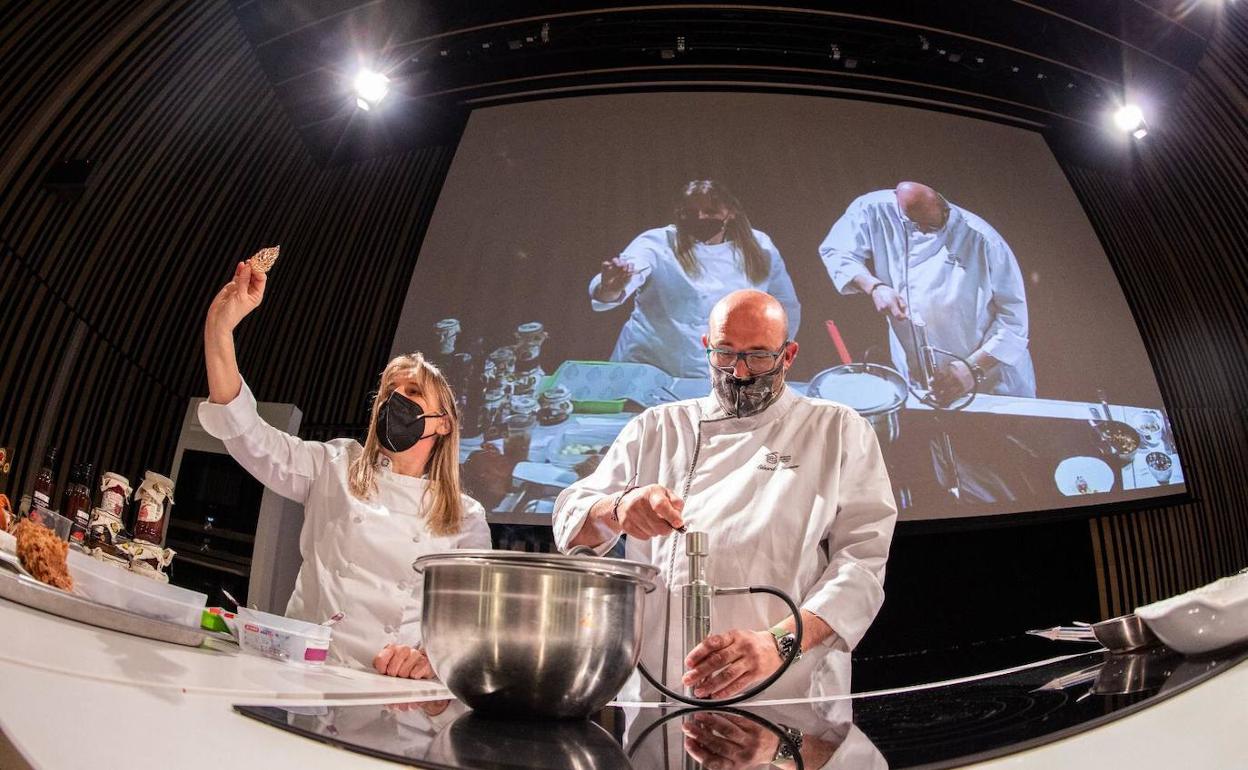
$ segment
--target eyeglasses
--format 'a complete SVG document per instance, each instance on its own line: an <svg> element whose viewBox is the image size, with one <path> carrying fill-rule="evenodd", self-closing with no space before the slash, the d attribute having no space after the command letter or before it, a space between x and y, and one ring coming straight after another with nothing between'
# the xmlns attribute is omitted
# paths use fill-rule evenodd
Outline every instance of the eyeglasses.
<svg viewBox="0 0 1248 770"><path fill-rule="evenodd" d="M706 348L708 360L712 366L723 371L735 370L737 360L743 360L748 371L753 374L763 374L769 372L775 368L778 360L787 349L789 343L787 340L778 351L751 351L739 352L731 350L716 348Z"/></svg>

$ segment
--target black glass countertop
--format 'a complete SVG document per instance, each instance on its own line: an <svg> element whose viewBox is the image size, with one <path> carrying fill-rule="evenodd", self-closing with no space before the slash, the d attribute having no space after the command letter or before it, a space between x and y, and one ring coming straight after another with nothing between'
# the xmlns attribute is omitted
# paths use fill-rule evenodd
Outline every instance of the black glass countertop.
<svg viewBox="0 0 1248 770"><path fill-rule="evenodd" d="M422 768L490 770L550 769L675 770L703 767L744 768L765 766L779 755L796 752L800 759L783 766L814 768L947 768L1023 750L1092 728L1148 706L1248 659L1248 647L1201 659L1187 659L1162 647L1124 655L1088 652L967 680L912 688L716 710L697 710L672 706L608 707L587 720L506 720L478 715L456 700L364 706L236 707L240 713L280 728L345 749Z"/></svg>

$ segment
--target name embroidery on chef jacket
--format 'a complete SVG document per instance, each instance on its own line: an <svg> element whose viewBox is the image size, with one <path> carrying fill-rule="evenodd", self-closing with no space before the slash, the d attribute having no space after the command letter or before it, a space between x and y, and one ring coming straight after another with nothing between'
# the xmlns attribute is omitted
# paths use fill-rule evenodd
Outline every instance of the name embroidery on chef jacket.
<svg viewBox="0 0 1248 770"><path fill-rule="evenodd" d="M778 452L770 452L765 455L764 463L757 466L758 470L773 472L779 470L795 470L801 466L791 463L793 456L786 454L782 454Z"/></svg>

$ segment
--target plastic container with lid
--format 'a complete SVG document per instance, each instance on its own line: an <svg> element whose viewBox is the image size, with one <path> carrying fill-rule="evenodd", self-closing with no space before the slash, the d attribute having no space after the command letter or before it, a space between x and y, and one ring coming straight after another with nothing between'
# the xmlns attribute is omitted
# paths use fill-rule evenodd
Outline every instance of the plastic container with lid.
<svg viewBox="0 0 1248 770"><path fill-rule="evenodd" d="M62 540L68 541L74 520L36 504L32 507L26 517L52 530Z"/></svg>
<svg viewBox="0 0 1248 770"><path fill-rule="evenodd" d="M193 628L200 627L202 613L207 601L206 594L149 579L117 565L71 550L68 559L68 566L74 581L74 593L92 601L147 617Z"/></svg>
<svg viewBox="0 0 1248 770"><path fill-rule="evenodd" d="M288 618L283 616L240 607L237 614L236 623L240 648L247 652L285 661L313 665L322 665L327 658L332 632L331 627Z"/></svg>

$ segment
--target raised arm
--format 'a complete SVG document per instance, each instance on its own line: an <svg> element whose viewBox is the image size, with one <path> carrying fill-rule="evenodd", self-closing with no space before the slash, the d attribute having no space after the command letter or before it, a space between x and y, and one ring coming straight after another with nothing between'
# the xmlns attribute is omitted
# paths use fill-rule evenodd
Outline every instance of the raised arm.
<svg viewBox="0 0 1248 770"><path fill-rule="evenodd" d="M242 387L242 379L236 359L233 332L242 319L260 305L263 299L267 278L264 273L256 271L246 262L238 262L232 280L217 293L207 313L204 329L204 344L210 402L217 404L227 404L238 396Z"/></svg>
<svg viewBox="0 0 1248 770"><path fill-rule="evenodd" d="M244 383L236 359L233 331L242 319L260 305L264 295L266 276L246 263L238 263L232 280L218 292L207 313L204 330L205 357L209 388L209 400L200 405L198 414L200 422L208 433L221 440L233 458L265 486L283 496L301 503L305 501L312 483L328 458L336 449L330 445L302 440L265 423L258 414L255 398Z"/></svg>

